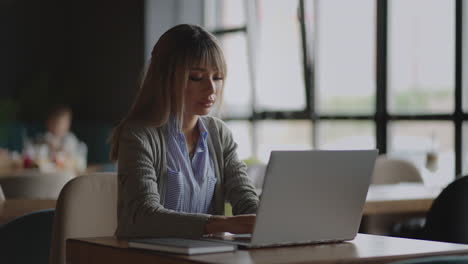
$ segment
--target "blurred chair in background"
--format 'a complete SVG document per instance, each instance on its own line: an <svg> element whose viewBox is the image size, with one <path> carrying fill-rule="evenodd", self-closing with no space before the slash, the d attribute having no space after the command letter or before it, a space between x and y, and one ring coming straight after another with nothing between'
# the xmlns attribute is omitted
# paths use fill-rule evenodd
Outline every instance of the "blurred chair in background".
<svg viewBox="0 0 468 264"><path fill-rule="evenodd" d="M262 163L257 163L249 166L248 165L247 174L252 181L253 184L256 189L260 189L262 188L266 170L267 165Z"/></svg>
<svg viewBox="0 0 468 264"><path fill-rule="evenodd" d="M396 184L404 182L423 183L423 179L420 172L415 165L408 161L395 158L391 158L385 155L379 155L376 161L371 183L375 185L390 184ZM371 234L400 236L400 230L404 229L410 234L414 228L420 231L424 222L424 218L415 218L412 216L396 214L390 215L381 215L369 216L363 221L362 232ZM395 229L395 225L399 225L400 229Z"/></svg>
<svg viewBox="0 0 468 264"><path fill-rule="evenodd" d="M0 259L2 263L16 264L25 263L31 263L44 264L48 263L54 214L54 209L46 209L21 216L0 227Z"/></svg>
<svg viewBox="0 0 468 264"><path fill-rule="evenodd" d="M386 155L380 155L377 159L375 164L374 173L372 179L372 184L394 184L402 182L423 182L423 179L417 167L412 163L408 161L400 159L387 157Z"/></svg>
<svg viewBox="0 0 468 264"><path fill-rule="evenodd" d="M2 188L0 184L0 201L1 201L5 200L5 196Z"/></svg>
<svg viewBox="0 0 468 264"><path fill-rule="evenodd" d="M464 176L449 184L439 195L433 203L431 208L427 214L426 221L421 237L423 239L468 244L468 176Z"/></svg>
<svg viewBox="0 0 468 264"><path fill-rule="evenodd" d="M372 179L372 184L394 184L402 182L423 182L422 176L416 166L410 162L402 159L390 158L385 155L380 155L377 159L375 165L374 173ZM262 163L256 163L248 166L247 173L252 180L256 188L262 188L263 183L267 165Z"/></svg>
<svg viewBox="0 0 468 264"><path fill-rule="evenodd" d="M57 202L50 255L50 264L65 264L65 243L67 238L84 237L113 236L117 225L117 175L114 173L97 173L78 177L72 180L65 185L61 192Z"/></svg>
<svg viewBox="0 0 468 264"><path fill-rule="evenodd" d="M4 176L0 177L0 185L1 185L6 199L57 199L62 188L68 181L75 177L74 171L63 171L44 173L37 170L22 170L9 176Z"/></svg>

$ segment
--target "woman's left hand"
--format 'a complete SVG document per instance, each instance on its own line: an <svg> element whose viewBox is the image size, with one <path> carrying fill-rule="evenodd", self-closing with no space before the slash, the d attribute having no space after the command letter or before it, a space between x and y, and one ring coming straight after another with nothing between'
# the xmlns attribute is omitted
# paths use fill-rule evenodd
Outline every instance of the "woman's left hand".
<svg viewBox="0 0 468 264"><path fill-rule="evenodd" d="M256 216L255 214L247 214L245 215L239 215L230 217L222 216L211 216L207 223L205 227L205 234L212 234L222 232L228 232L236 234L252 233L254 227Z"/></svg>

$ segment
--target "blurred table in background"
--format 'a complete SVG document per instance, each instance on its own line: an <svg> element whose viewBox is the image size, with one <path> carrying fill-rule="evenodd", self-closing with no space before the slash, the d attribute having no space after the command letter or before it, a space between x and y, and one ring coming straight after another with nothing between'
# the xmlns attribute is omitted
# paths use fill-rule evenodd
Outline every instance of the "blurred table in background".
<svg viewBox="0 0 468 264"><path fill-rule="evenodd" d="M45 209L54 208L56 207L56 200L5 200L0 202L0 225L4 224L12 220L17 217L36 211Z"/></svg>
<svg viewBox="0 0 468 264"><path fill-rule="evenodd" d="M442 190L442 187L429 187L421 183L397 183L399 184L377 185L371 185L369 189L361 221L360 232L371 234L410 237L417 237L424 227L426 214L430 209L433 202Z"/></svg>
<svg viewBox="0 0 468 264"><path fill-rule="evenodd" d="M112 163L102 163L98 164L89 164L85 172L86 174L100 172L117 172L117 168L116 164Z"/></svg>
<svg viewBox="0 0 468 264"><path fill-rule="evenodd" d="M52 200L56 200L63 186L70 180L77 176L74 171L66 170L59 170L47 172L41 171L38 169L21 169L8 172L5 171L0 172L0 185L1 185L6 199L29 199Z"/></svg>
<svg viewBox="0 0 468 264"><path fill-rule="evenodd" d="M442 190L442 187L432 187L430 188L421 183L398 183L400 184L377 185L371 185L369 189L363 214L366 215L391 214L410 213L420 214L421 213L426 213L430 208L434 200Z"/></svg>

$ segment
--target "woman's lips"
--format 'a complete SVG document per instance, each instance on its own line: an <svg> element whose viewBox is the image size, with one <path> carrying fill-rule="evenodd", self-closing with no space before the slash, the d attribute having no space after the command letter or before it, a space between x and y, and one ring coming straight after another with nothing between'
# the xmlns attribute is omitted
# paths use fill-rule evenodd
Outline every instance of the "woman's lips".
<svg viewBox="0 0 468 264"><path fill-rule="evenodd" d="M199 103L201 104L205 107L211 107L214 103L214 101L203 101Z"/></svg>
<svg viewBox="0 0 468 264"><path fill-rule="evenodd" d="M213 105L215 102L215 97L214 95L210 95L206 100L199 101L201 102L199 103L205 107L209 107L213 106Z"/></svg>

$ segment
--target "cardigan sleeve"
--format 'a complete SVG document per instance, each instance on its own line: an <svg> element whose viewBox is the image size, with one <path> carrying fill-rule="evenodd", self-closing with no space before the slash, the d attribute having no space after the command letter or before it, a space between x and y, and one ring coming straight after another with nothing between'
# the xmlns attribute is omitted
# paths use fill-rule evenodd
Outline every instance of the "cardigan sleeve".
<svg viewBox="0 0 468 264"><path fill-rule="evenodd" d="M116 235L119 237L176 237L197 238L202 236L209 215L184 213L171 210L164 208L160 201L161 199L158 189L158 171L161 171L155 168L163 162L157 158L161 145L156 130L148 128L130 128L126 127L123 131L120 137L119 145L118 164L118 217Z"/></svg>
<svg viewBox="0 0 468 264"><path fill-rule="evenodd" d="M247 174L247 166L244 162L240 160L237 154L237 144L234 140L231 132L225 123L218 119L220 130L220 135L222 144L224 165L223 172L224 170L225 190L227 199L232 205L234 215L256 213L258 206L259 200L254 188L251 180Z"/></svg>

